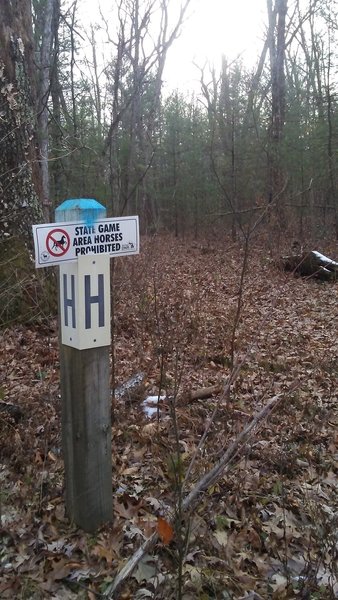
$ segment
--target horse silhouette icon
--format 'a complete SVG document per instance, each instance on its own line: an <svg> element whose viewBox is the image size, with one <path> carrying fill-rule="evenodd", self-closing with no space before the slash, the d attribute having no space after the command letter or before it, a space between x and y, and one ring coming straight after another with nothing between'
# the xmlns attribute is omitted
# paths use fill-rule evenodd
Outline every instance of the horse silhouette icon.
<svg viewBox="0 0 338 600"><path fill-rule="evenodd" d="M52 249L64 249L64 248L67 244L67 239L65 235L62 235L62 236L59 240L55 239L53 239L53 244Z"/></svg>

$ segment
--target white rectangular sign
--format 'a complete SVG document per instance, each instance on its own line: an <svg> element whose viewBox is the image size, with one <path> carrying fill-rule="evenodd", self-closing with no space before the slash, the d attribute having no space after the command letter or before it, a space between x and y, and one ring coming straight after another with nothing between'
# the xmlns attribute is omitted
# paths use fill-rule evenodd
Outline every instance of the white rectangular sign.
<svg viewBox="0 0 338 600"><path fill-rule="evenodd" d="M60 283L61 327L61 338L62 344L76 348L80 350L110 345L111 340L110 327L110 256L91 256L80 256L78 261L60 265L60 271L59 275Z"/></svg>
<svg viewBox="0 0 338 600"><path fill-rule="evenodd" d="M35 261L36 267L46 267L77 260L80 256L95 255L109 255L110 257L131 255L139 253L139 225L138 216L99 220L89 225L83 222L77 222L53 223L33 225L33 231L35 251Z"/></svg>

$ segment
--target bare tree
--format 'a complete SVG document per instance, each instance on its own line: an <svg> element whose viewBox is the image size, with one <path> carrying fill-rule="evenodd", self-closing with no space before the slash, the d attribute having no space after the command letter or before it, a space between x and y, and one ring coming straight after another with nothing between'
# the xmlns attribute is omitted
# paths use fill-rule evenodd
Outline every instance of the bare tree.
<svg viewBox="0 0 338 600"><path fill-rule="evenodd" d="M269 132L270 147L269 154L269 202L283 186L283 176L280 155L280 149L285 121L286 94L285 83L285 45L287 4L287 0L275 0L274 8L271 0L267 0L268 15L269 21L269 45L271 80L271 116Z"/></svg>
<svg viewBox="0 0 338 600"><path fill-rule="evenodd" d="M334 21L336 23L337 13L334 19L330 12L328 22L328 52L326 72L326 93L327 115L328 130L327 143L328 178L329 182L327 196L327 207L334 205L335 231L337 241L338 239L338 203L337 198L336 169L335 153L333 148L334 132L334 96L332 80L332 72L333 68L332 61L333 52L332 48L333 36L332 30Z"/></svg>
<svg viewBox="0 0 338 600"><path fill-rule="evenodd" d="M336 200L336 163L333 148L335 136L335 121L334 117L336 102L334 91L335 73L333 58L334 54L335 32L337 18L335 2L320 2L316 0L310 0L305 4L297 0L295 7L294 22L290 21L287 42L287 69L290 109L295 111L295 104L298 103L299 122L297 122L298 138L296 142L300 156L299 165L302 176L302 188L305 198L294 206L299 214L299 230L303 236L303 216L307 216L312 232L326 232L335 220L336 233L338 229Z"/></svg>
<svg viewBox="0 0 338 600"><path fill-rule="evenodd" d="M42 178L43 211L46 222L50 220L50 210L51 204L49 186L49 169L48 165L49 141L48 121L49 117L49 111L48 104L50 93L52 62L53 28L53 22L57 8L57 0L46 0L45 4L40 7L41 13L40 17L42 22L42 27L40 49L38 56L39 78L38 96L39 110L38 117L40 158Z"/></svg>
<svg viewBox="0 0 338 600"><path fill-rule="evenodd" d="M174 23L170 25L169 0L131 0L127 3L120 1L117 7L119 26L117 41L115 41L116 53L112 63L112 69L106 73L111 81L112 97L112 108L111 123L106 141L106 148L110 157L110 178L114 213L123 212L128 208L144 211L150 221L154 221L156 210L153 199L146 187L146 177L150 169L156 148L153 138L156 120L160 103L163 72L168 50L178 35L191 0L184 0ZM153 23L157 19L160 33L155 38L152 32L157 30ZM120 151L122 144L124 152Z"/></svg>

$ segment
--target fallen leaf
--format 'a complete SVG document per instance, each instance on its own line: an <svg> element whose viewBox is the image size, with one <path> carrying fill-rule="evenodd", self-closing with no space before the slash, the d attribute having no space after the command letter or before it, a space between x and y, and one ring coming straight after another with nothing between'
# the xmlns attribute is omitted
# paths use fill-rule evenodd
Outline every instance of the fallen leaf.
<svg viewBox="0 0 338 600"><path fill-rule="evenodd" d="M170 523L161 517L159 517L157 523L157 529L159 536L161 540L165 545L169 544L172 540L174 536L174 531Z"/></svg>
<svg viewBox="0 0 338 600"><path fill-rule="evenodd" d="M157 571L157 567L153 557L149 555L145 555L141 561L138 564L137 568L133 574L132 577L136 579L140 583L143 581L148 581L154 577Z"/></svg>
<svg viewBox="0 0 338 600"><path fill-rule="evenodd" d="M228 535L226 531L222 530L217 530L214 534L214 536L219 544L222 546L226 546L228 541Z"/></svg>

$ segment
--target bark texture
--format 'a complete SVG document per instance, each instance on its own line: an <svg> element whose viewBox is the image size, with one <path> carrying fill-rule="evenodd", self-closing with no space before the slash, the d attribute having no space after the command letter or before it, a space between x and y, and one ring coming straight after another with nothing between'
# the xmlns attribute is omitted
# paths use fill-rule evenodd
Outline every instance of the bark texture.
<svg viewBox="0 0 338 600"><path fill-rule="evenodd" d="M30 0L1 0L0 5L0 134L1 150L0 173L0 239L15 235L21 238L31 239L31 223L41 221L42 215L40 205L41 179L36 138L36 108L31 5Z"/></svg>

